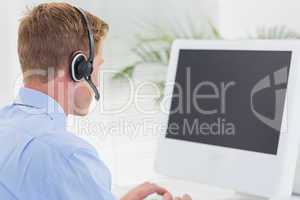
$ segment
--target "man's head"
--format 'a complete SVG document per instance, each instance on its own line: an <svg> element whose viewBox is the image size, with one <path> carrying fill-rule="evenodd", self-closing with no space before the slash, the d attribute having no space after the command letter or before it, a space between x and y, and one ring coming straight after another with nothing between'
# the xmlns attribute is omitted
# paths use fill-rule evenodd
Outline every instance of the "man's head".
<svg viewBox="0 0 300 200"><path fill-rule="evenodd" d="M30 10L22 19L20 24L18 36L18 52L24 78L25 86L40 90L55 98L63 106L65 111L69 114L85 115L88 111L89 106L93 97L93 93L85 82L73 82L70 77L69 68L72 56L75 52L82 51L88 58L88 44L87 29L81 15L72 5L65 3L49 3L39 5ZM102 42L108 29L108 25L103 21L97 17L85 11L93 33L95 45L95 49L94 68L92 76L92 80L99 86L98 74L100 65L103 61L102 56Z"/></svg>

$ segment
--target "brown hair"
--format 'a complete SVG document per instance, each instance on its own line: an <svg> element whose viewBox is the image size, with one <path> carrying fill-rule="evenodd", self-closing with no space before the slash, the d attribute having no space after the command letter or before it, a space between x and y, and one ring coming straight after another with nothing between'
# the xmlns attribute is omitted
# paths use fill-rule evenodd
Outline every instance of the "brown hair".
<svg viewBox="0 0 300 200"><path fill-rule="evenodd" d="M87 54L88 48L88 44L87 31L81 15L72 5L65 3L43 3L28 11L26 15L21 20L18 33L18 54L23 74L31 70L43 70L48 71L48 68L52 67L57 68L70 62L70 57L75 51L82 50ZM93 32L95 44L95 52L97 53L100 43L108 30L108 25L103 21L90 13L85 11ZM42 76L40 79L44 82L48 82L48 77Z"/></svg>

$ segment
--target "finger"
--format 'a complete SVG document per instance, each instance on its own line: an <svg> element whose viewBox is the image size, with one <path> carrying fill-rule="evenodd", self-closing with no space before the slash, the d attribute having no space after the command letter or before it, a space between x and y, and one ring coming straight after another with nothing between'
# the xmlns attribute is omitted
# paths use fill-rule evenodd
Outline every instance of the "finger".
<svg viewBox="0 0 300 200"><path fill-rule="evenodd" d="M166 192L163 196L163 200L173 200L173 199L172 195L168 192Z"/></svg>
<svg viewBox="0 0 300 200"><path fill-rule="evenodd" d="M147 182L143 184L138 187L137 188L137 193L139 198L141 199L145 198L150 195L156 193L163 196L164 195L169 192L167 190L161 187L156 185L157 184L152 184Z"/></svg>
<svg viewBox="0 0 300 200"><path fill-rule="evenodd" d="M187 194L185 194L182 199L183 200L192 200L192 198Z"/></svg>
<svg viewBox="0 0 300 200"><path fill-rule="evenodd" d="M156 193L163 196L168 193L170 194L166 189L162 187L155 184L151 184L154 186L155 193Z"/></svg>
<svg viewBox="0 0 300 200"><path fill-rule="evenodd" d="M173 200L183 200L179 197L175 197L175 199Z"/></svg>

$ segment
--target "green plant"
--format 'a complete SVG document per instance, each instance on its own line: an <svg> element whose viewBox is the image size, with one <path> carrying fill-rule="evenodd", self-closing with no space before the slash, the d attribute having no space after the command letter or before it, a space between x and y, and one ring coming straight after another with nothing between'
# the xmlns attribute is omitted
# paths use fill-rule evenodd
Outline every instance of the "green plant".
<svg viewBox="0 0 300 200"><path fill-rule="evenodd" d="M157 84L155 85L157 85L159 89L159 94L160 92L158 99L157 97L157 101L161 101L162 100L164 96L165 82L166 81L159 81L155 83Z"/></svg>
<svg viewBox="0 0 300 200"><path fill-rule="evenodd" d="M206 30L197 28L196 24L194 24L188 17L184 24L177 21L174 23L170 23L169 26L165 26L156 24L142 24L141 29L148 34L137 34L136 37L137 41L135 46L132 48L131 52L136 56L137 60L131 64L124 67L112 77L115 79L126 77L132 77L134 70L138 65L143 64L156 64L167 65L169 60L170 52L172 43L176 39L222 39L221 35L216 27L212 23L208 23L207 26L202 26L207 28Z"/></svg>
<svg viewBox="0 0 300 200"><path fill-rule="evenodd" d="M291 30L285 26L271 26L269 27L259 27L256 31L255 35L254 36L250 36L250 39L300 39L300 34L296 32L293 30Z"/></svg>
<svg viewBox="0 0 300 200"><path fill-rule="evenodd" d="M155 64L167 66L168 65L172 42L177 39L223 39L217 28L210 22L205 25L201 26L201 28L197 27L190 18L187 17L184 23L175 20L175 22L171 23L167 26L160 25L153 23L146 24L144 23L140 25L140 29L143 30L143 34L137 34L135 38L136 38L136 45L130 51L136 56L137 60L134 62L120 69L121 70L114 74L113 79L118 79L126 77L131 78L136 67L141 64ZM160 101L163 97L165 85L164 79L160 81L154 82L157 86L159 88L160 94L156 101Z"/></svg>

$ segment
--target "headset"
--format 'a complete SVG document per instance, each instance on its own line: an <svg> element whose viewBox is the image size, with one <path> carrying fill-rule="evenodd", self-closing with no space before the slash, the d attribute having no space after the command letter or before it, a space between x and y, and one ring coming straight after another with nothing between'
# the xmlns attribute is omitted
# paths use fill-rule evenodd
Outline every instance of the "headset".
<svg viewBox="0 0 300 200"><path fill-rule="evenodd" d="M94 83L92 82L91 75L93 71L94 50L94 40L92 31L86 14L85 15L85 11L80 8L74 7L74 9L79 12L81 16L85 26L87 30L88 41L89 51L89 57L87 58L83 52L84 51L77 51L72 55L70 65L70 74L71 78L74 82L78 82L84 79L90 86L93 90L95 94L95 99L98 101L100 97L99 91L98 90Z"/></svg>

